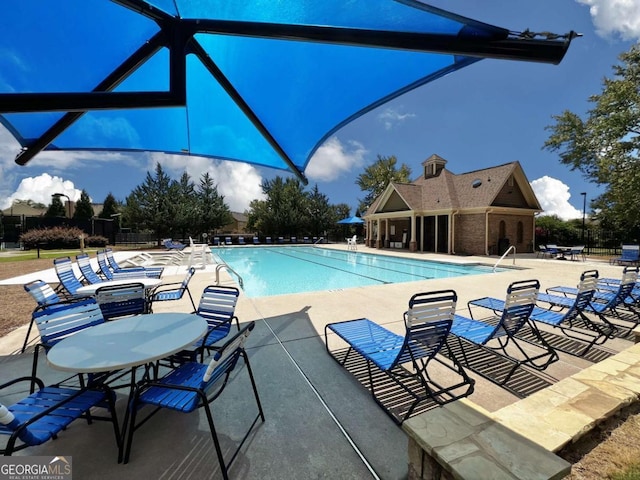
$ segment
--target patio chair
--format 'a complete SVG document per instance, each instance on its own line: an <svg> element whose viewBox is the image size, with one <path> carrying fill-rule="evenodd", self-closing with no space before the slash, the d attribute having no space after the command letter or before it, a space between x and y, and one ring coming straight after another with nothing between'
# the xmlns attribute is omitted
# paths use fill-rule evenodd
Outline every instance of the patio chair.
<svg viewBox="0 0 640 480"><path fill-rule="evenodd" d="M125 316L147 313L147 299L145 287L142 283L128 283L130 284L103 286L97 289L95 296L96 300L99 305L105 320Z"/></svg>
<svg viewBox="0 0 640 480"><path fill-rule="evenodd" d="M114 272L108 264L107 256L105 250L97 251L97 258L98 264L100 268L100 272L107 280L128 279L146 277L146 274L142 270L138 270L125 272L124 271L118 272Z"/></svg>
<svg viewBox="0 0 640 480"><path fill-rule="evenodd" d="M214 236L213 239L213 245L215 246L219 246L220 244L220 237L216 236Z"/></svg>
<svg viewBox="0 0 640 480"><path fill-rule="evenodd" d="M357 250L357 235L355 235L352 237L347 239L347 244L348 250Z"/></svg>
<svg viewBox="0 0 640 480"><path fill-rule="evenodd" d="M271 244L273 243L272 238L271 236L267 236L265 239L265 243L267 244Z"/></svg>
<svg viewBox="0 0 640 480"><path fill-rule="evenodd" d="M186 275L182 282L174 282L157 285L149 294L149 302L148 309L151 313L154 302L181 300L186 291L188 296L195 313L196 308L191 294L189 290L188 285L195 272L195 267L190 267L187 271Z"/></svg>
<svg viewBox="0 0 640 480"><path fill-rule="evenodd" d="M586 261L586 255L584 252L585 246L583 245L581 246L577 246L571 247L568 253L570 260L575 261L581 259L582 261Z"/></svg>
<svg viewBox="0 0 640 480"><path fill-rule="evenodd" d="M88 254L84 253L76 255L76 261L81 273L83 278L87 283L91 284L95 284L100 283L104 281L93 269L90 263L90 258Z"/></svg>
<svg viewBox="0 0 640 480"><path fill-rule="evenodd" d="M24 382L28 382L32 385L37 385L38 389L27 397L7 407L0 402L0 434L9 437L4 448L0 449L0 454L9 456L16 452L32 446L40 445L51 439L55 439L59 433L66 429L76 420L82 417L87 419L90 424L92 420L107 420L112 423L118 449L120 452L121 441L114 401L115 395L106 387L102 390L76 389L68 388L55 385L45 387L43 382L38 377L20 377L0 385L0 390L4 390ZM106 407L109 411L109 417L96 416L90 411L95 407Z"/></svg>
<svg viewBox="0 0 640 480"><path fill-rule="evenodd" d="M238 244L241 245L246 245L246 244L245 240L243 236L239 236L238 239Z"/></svg>
<svg viewBox="0 0 640 480"><path fill-rule="evenodd" d="M168 238L169 239L164 239L162 242L164 246L167 250L182 250L186 248L186 244L185 244L181 242L173 241L172 239Z"/></svg>
<svg viewBox="0 0 640 480"><path fill-rule="evenodd" d="M285 242L284 237L280 236L278 238L278 243L280 244L284 244Z"/></svg>
<svg viewBox="0 0 640 480"><path fill-rule="evenodd" d="M516 281L509 285L506 297L496 323L469 318L456 314L453 321L451 332L458 340L464 363L489 380L508 389L507 383L520 366L525 365L536 370L542 371L559 359L555 350L541 335L535 324L528 320L534 308L540 284L537 280ZM483 370L472 367L471 354L463 339L476 347L486 351L498 353L512 364L501 379L487 374ZM541 352L534 354L529 354L521 344L517 334L525 325L529 326L535 337L535 342L529 342ZM482 299L469 302L470 305L480 303ZM509 344L516 348L507 351Z"/></svg>
<svg viewBox="0 0 640 480"><path fill-rule="evenodd" d="M611 326L609 322L602 324L595 323L585 314L596 290L598 275L597 270L590 270L582 273L577 291L577 295L566 302L566 309L562 311L553 311L549 309L534 307L529 318L535 323L542 323L557 329L567 337L579 341L585 347L580 350L571 349L558 342L556 349L581 357L587 353L594 345L602 345L615 331L615 327ZM503 300L487 297L469 301L468 306L471 315L471 306L478 307L492 310L496 314L502 312L505 304ZM538 294L538 301L544 294Z"/></svg>
<svg viewBox="0 0 640 480"><path fill-rule="evenodd" d="M475 382L466 373L447 343L458 295L452 289L414 294L409 301L409 309L404 315L405 335L398 335L366 318L327 324L325 328L325 343L327 351L345 369L350 363L354 352L367 362L368 386L375 401L397 424L401 424L412 415L419 405L427 401L442 405L472 394ZM447 385L442 385L429 371L429 366L435 361L436 372L443 367L455 375L448 374ZM328 332L333 332L348 345L347 349L330 350ZM447 362L437 355L443 348L447 349ZM391 395L395 399L390 406L386 401ZM397 393L391 392L394 387Z"/></svg>
<svg viewBox="0 0 640 480"><path fill-rule="evenodd" d="M310 238L308 236L304 236L303 239L303 243L306 244L310 244L312 243Z"/></svg>
<svg viewBox="0 0 640 480"><path fill-rule="evenodd" d="M224 241L225 245L232 245L232 242L231 237L227 236L228 237L225 237Z"/></svg>
<svg viewBox="0 0 640 480"><path fill-rule="evenodd" d="M39 353L40 349L48 350L61 340L82 330L105 322L102 312L94 297L73 301L65 301L52 305L39 308L32 313L32 320L37 326L40 336L40 342L35 346L32 367L32 377L36 377Z"/></svg>
<svg viewBox="0 0 640 480"><path fill-rule="evenodd" d="M146 277L151 278L160 278L165 268L161 267L146 267L142 266L126 267L121 267L117 262L114 256L112 248L105 248L104 252L105 252L108 264L113 272L118 274L127 273L143 273Z"/></svg>
<svg viewBox="0 0 640 480"><path fill-rule="evenodd" d="M620 265L624 264L628 265L632 265L640 263L640 245L622 245L622 252L620 257L615 258L611 259L610 263Z"/></svg>
<svg viewBox="0 0 640 480"><path fill-rule="evenodd" d="M623 271L622 279L618 285L614 290L595 292L585 311L597 315L606 330L611 330L610 337L617 331L617 326L610 322L604 315L612 315L624 321L629 319L623 318L618 309L622 307L627 307L632 313L635 318L632 329L640 323L640 313L634 308L636 300L633 294L635 289L638 276L639 267L626 266ZM538 300L549 304L556 307L565 308L570 307L573 302L573 298L565 296L573 290L571 287L557 287L551 287L548 291L560 292L566 295L542 294L539 295Z"/></svg>
<svg viewBox="0 0 640 480"><path fill-rule="evenodd" d="M77 290L83 286L82 282L79 280L74 271L71 259L67 256L54 259L54 268L60 283L56 289L56 293L63 293L67 299L74 298L77 294Z"/></svg>
<svg viewBox="0 0 640 480"><path fill-rule="evenodd" d="M297 237L295 236L291 236L290 239L290 243L293 244L297 243Z"/></svg>
<svg viewBox="0 0 640 480"><path fill-rule="evenodd" d="M52 288L49 284L41 280L34 280L23 285L24 289L32 296L37 303L37 308L40 308L57 304L63 301ZM24 353L28 342L34 321L33 316L30 322L28 328L22 348L20 353Z"/></svg>
<svg viewBox="0 0 640 480"><path fill-rule="evenodd" d="M182 363L186 361L197 361L198 354L200 354L200 361L204 362L204 351L210 353L218 348L213 345L229 335L234 319L238 332L240 328L238 317L234 313L240 291L235 287L214 285L208 285L203 291L196 313L207 321L208 327L207 333L195 344L189 348L179 352L169 360L173 363Z"/></svg>
<svg viewBox="0 0 640 480"><path fill-rule="evenodd" d="M252 240L254 245L256 245L260 244L259 238L256 236L254 236Z"/></svg>
<svg viewBox="0 0 640 480"><path fill-rule="evenodd" d="M204 409L222 474L225 480L229 478L228 470L256 424L260 419L264 422L265 418L250 363L244 347L247 337L256 325L254 321L245 326L216 353L208 364L192 362L182 365L158 380L147 380L137 385L130 401L130 418L124 463L128 463L132 448L133 437L136 430L148 421L150 417L162 409L167 409L182 413L191 413L200 408ZM252 388L257 407L257 413L233 454L226 461L220 444L214 422L212 403L218 399L222 399L221 395L228 384L232 373L242 356ZM136 417L145 405L156 407L136 424ZM236 382L239 376L235 376Z"/></svg>

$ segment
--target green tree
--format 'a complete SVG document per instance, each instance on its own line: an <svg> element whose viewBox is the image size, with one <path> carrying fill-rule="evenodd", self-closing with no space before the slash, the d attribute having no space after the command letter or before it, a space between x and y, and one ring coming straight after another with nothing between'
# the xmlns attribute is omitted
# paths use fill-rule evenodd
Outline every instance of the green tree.
<svg viewBox="0 0 640 480"><path fill-rule="evenodd" d="M278 176L271 180L264 180L261 186L263 192L266 196L266 200L252 200L248 213L248 228L262 233L266 235L297 235L304 232L308 224L307 197L304 191L302 183L297 179L287 178L285 181L282 177Z"/></svg>
<svg viewBox="0 0 640 480"><path fill-rule="evenodd" d="M170 237L175 228L174 220L176 212L175 199L179 188L177 182L172 180L164 171L159 163L157 163L154 176L148 171L144 182L135 188L127 198L124 214L128 225L137 225L139 229L147 229L155 233L159 246L162 239Z"/></svg>
<svg viewBox="0 0 640 480"><path fill-rule="evenodd" d="M61 197L53 196L51 203L48 208L44 215L46 217L66 217L67 212L60 198Z"/></svg>
<svg viewBox="0 0 640 480"><path fill-rule="evenodd" d="M402 164L399 169L397 166L397 159L395 156L383 157L377 154L377 161L371 165L365 168L365 171L357 177L356 184L360 187L361 191L367 192L365 198L360 201L359 210L365 212L377 197L382 194L390 182L406 183L410 180L411 170L406 164Z"/></svg>
<svg viewBox="0 0 640 480"><path fill-rule="evenodd" d="M73 218L77 220L90 220L94 215L94 213L92 205L91 200L87 192L83 189L81 193L80 199L76 202L74 211Z"/></svg>
<svg viewBox="0 0 640 480"><path fill-rule="evenodd" d="M329 203L327 196L319 191L316 183L312 190L307 196L306 204L307 212L307 225L306 232L316 236L321 236L327 230L331 229L335 225L335 221L334 211Z"/></svg>
<svg viewBox="0 0 640 480"><path fill-rule="evenodd" d="M100 218L109 219L114 218L111 216L117 213L120 213L121 207L114 197L111 192L105 197L103 202L103 206L102 210L98 216Z"/></svg>
<svg viewBox="0 0 640 480"><path fill-rule="evenodd" d="M232 220L231 212L228 206L224 201L224 197L218 193L217 187L209 173L205 172L201 177L199 186L196 191L196 203L198 214L197 224L201 233L205 233L210 234L225 225L229 224Z"/></svg>
<svg viewBox="0 0 640 480"><path fill-rule="evenodd" d="M176 230L180 232L182 238L186 238L190 234L197 234L199 213L197 209L195 186L186 170L175 185L176 189L176 195L174 199L174 212L173 223Z"/></svg>
<svg viewBox="0 0 640 480"><path fill-rule="evenodd" d="M604 78L602 93L590 96L589 101L593 106L587 113L584 119L575 113L568 111L553 117L556 123L546 128L552 133L543 147L559 154L561 163L581 172L588 180L605 188L604 193L592 201L590 206L594 209L593 219L600 221L602 225L625 231L637 231L640 223L640 175L640 46L634 44L629 51L620 55L621 64L613 66L614 78Z"/></svg>

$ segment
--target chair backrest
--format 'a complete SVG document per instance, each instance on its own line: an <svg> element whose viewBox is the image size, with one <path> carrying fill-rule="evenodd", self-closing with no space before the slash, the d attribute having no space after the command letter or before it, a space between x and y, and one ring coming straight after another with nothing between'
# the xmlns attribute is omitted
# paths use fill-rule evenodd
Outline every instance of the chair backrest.
<svg viewBox="0 0 640 480"><path fill-rule="evenodd" d="M49 284L41 280L34 280L23 285L24 289L32 296L39 306L44 306L58 303L62 301L62 300L55 292Z"/></svg>
<svg viewBox="0 0 640 480"><path fill-rule="evenodd" d="M588 307L597 289L599 273L597 270L589 270L582 273L580 278L580 282L578 286L578 292L573 303L564 315L563 322L569 322L576 318L584 310Z"/></svg>
<svg viewBox="0 0 640 480"><path fill-rule="evenodd" d="M272 237L268 236L267 236L265 240L267 244L271 244L272 242Z"/></svg>
<svg viewBox="0 0 640 480"><path fill-rule="evenodd" d="M231 325L231 321L234 317L237 300L239 296L239 291L236 287L211 285L204 288L196 313L201 317L205 318L210 328L218 328L226 330L227 335Z"/></svg>
<svg viewBox="0 0 640 480"><path fill-rule="evenodd" d="M498 324L495 329L491 338L505 333L510 336L514 336L528 320L535 305L540 285L538 280L526 280L514 282L508 286L504 309Z"/></svg>
<svg viewBox="0 0 640 480"><path fill-rule="evenodd" d="M634 288L635 288L638 277L639 266L626 266L623 271L622 279L615 296L611 298L604 308L614 308L624 303L625 299L631 295Z"/></svg>
<svg viewBox="0 0 640 480"><path fill-rule="evenodd" d="M640 245L623 245L622 250L621 259L629 261L637 261L640 256Z"/></svg>
<svg viewBox="0 0 640 480"><path fill-rule="evenodd" d="M32 317L38 328L42 343L47 346L51 346L66 337L92 326L104 323L104 318L100 307L94 298L88 298L83 300L65 304L64 302L55 305L55 308L44 308L33 312Z"/></svg>
<svg viewBox="0 0 640 480"><path fill-rule="evenodd" d="M69 256L54 259L54 266L58 279L65 290L71 295L75 295L78 289L83 286L73 270L72 262Z"/></svg>
<svg viewBox="0 0 640 480"><path fill-rule="evenodd" d="M85 280L92 284L100 283L104 280L94 271L90 263L90 259L88 254L84 253L82 254L76 255L76 260L79 268Z"/></svg>
<svg viewBox="0 0 640 480"><path fill-rule="evenodd" d="M206 388L207 384L213 384L222 374L229 374L235 366L240 355L244 349L244 345L249 335L255 326L255 320L245 326L219 349L211 359L203 377L201 388Z"/></svg>
<svg viewBox="0 0 640 480"><path fill-rule="evenodd" d="M239 236L238 239L238 244L245 244L245 240L243 236Z"/></svg>
<svg viewBox="0 0 640 480"><path fill-rule="evenodd" d="M225 237L224 242L225 240L225 244L229 245L232 244L231 237Z"/></svg>
<svg viewBox="0 0 640 480"><path fill-rule="evenodd" d="M144 314L147 310L147 301L145 287L142 283L131 283L129 284L104 286L97 289L95 296L96 300L99 305L105 320L126 315Z"/></svg>
<svg viewBox="0 0 640 480"><path fill-rule="evenodd" d="M100 272L109 280L113 280L113 273L107 262L106 252L101 250L97 252L97 258L98 264L100 268Z"/></svg>
<svg viewBox="0 0 640 480"><path fill-rule="evenodd" d="M121 268L117 262L114 257L113 251L111 248L107 247L104 251L105 252L108 264L110 266L113 271L117 271L121 269Z"/></svg>
<svg viewBox="0 0 640 480"><path fill-rule="evenodd" d="M421 358L433 358L445 343L453 322L457 300L457 293L453 290L441 290L438 291L419 293L412 296L409 301L409 309L404 315L406 333L403 347L394 365L409 362Z"/></svg>

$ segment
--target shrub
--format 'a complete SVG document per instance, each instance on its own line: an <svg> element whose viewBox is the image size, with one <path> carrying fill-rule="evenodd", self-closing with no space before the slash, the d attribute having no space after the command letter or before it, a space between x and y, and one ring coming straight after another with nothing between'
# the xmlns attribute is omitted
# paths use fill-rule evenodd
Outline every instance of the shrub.
<svg viewBox="0 0 640 480"><path fill-rule="evenodd" d="M88 236L80 229L76 227L53 227L46 229L33 229L26 232L20 236L20 240L23 244L25 248L34 248L39 247L45 249L79 248L80 244L80 236L85 236L85 246L105 247L108 241L105 237L99 236Z"/></svg>

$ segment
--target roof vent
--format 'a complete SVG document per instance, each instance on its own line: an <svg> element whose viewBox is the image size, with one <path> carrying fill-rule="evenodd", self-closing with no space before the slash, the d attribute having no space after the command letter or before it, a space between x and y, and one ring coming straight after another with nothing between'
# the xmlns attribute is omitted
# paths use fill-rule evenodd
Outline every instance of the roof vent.
<svg viewBox="0 0 640 480"><path fill-rule="evenodd" d="M477 188L481 186L482 185L482 181L478 178L473 180L472 185L473 188Z"/></svg>

